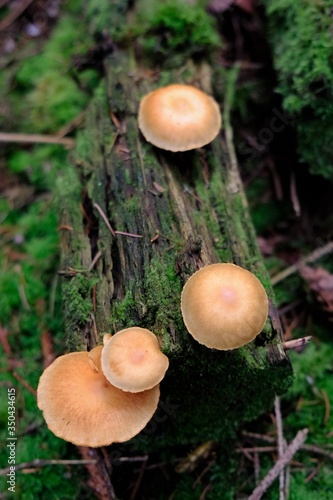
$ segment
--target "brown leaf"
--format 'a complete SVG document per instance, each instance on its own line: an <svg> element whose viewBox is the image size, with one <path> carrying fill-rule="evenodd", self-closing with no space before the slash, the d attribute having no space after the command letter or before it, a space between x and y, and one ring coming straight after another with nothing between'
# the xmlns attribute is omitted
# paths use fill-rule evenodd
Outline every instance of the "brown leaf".
<svg viewBox="0 0 333 500"><path fill-rule="evenodd" d="M309 266L304 266L300 269L300 273L307 283L310 289L314 294L316 299L319 303L322 309L329 313L333 313L333 274L330 273L325 269L321 267L313 268Z"/></svg>

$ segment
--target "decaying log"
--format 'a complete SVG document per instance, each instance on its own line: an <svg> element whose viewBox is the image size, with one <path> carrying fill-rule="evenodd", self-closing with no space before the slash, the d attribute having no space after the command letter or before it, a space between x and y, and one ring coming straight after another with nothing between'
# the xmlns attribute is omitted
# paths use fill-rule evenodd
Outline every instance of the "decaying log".
<svg viewBox="0 0 333 500"><path fill-rule="evenodd" d="M258 248L234 153L228 111L224 107L223 128L220 135L209 145L201 149L183 153L171 153L160 150L147 143L139 132L137 121L138 104L141 96L159 85L179 81L196 85L216 96L223 108L221 97L222 79L215 74L212 88L210 78L212 71L207 65L190 62L180 71L150 72L127 50L117 49L105 62L106 77L100 86L87 112L84 130L80 133L66 173L59 178L57 187L61 219L61 267L67 342L70 350L89 349L101 341L103 334L134 325L148 328L157 334L163 351L170 357L170 367L161 387L161 404L155 417L138 439L129 444L135 450L144 441L146 448L154 449L171 444L198 443L209 440L220 440L232 434L243 421L254 418L261 412L271 407L275 394L283 393L291 383L292 370L282 344L281 327L272 302L269 318L261 334L246 347L227 352L211 350L195 342L187 332L180 313L180 296L182 287L190 275L202 266L216 262L233 262L254 272L263 283L271 300L273 296L271 285Z"/></svg>

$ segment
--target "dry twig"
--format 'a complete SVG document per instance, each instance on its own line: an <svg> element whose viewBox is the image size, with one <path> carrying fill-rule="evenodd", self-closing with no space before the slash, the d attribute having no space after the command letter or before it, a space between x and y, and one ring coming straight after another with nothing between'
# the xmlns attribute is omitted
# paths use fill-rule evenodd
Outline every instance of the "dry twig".
<svg viewBox="0 0 333 500"><path fill-rule="evenodd" d="M95 464L97 460L71 460L67 459L63 460L47 459L38 459L38 458L29 462L25 462L15 465L15 471L24 470L22 469L40 468L51 465L78 465ZM8 474L11 470L9 466L6 468L0 469L0 476Z"/></svg>
<svg viewBox="0 0 333 500"><path fill-rule="evenodd" d="M259 485L257 486L248 499L249 500L260 500L264 494L287 464L290 462L294 455L300 448L303 444L306 438L308 433L308 429L304 429L299 431L293 441L289 445L285 451L282 457L278 460Z"/></svg>
<svg viewBox="0 0 333 500"><path fill-rule="evenodd" d="M307 336L307 337L296 339L284 342L283 345L284 350L296 349L300 349L301 348L305 345L311 340L312 336Z"/></svg>
<svg viewBox="0 0 333 500"><path fill-rule="evenodd" d="M314 262L333 251L333 243L332 241L321 247L315 250L307 256L301 259L295 264L289 267L275 275L276 276L271 277L271 282L273 286L295 273L303 266L308 263Z"/></svg>
<svg viewBox="0 0 333 500"><path fill-rule="evenodd" d="M0 142L28 143L34 143L55 144L62 145L69 148L73 148L75 145L75 140L71 138L54 136L54 135L31 134L15 133L0 133Z"/></svg>

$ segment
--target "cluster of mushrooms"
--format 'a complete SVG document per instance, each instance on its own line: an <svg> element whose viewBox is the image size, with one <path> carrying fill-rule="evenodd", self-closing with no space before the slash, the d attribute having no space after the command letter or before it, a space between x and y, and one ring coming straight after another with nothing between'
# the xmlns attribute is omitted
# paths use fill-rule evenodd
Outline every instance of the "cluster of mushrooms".
<svg viewBox="0 0 333 500"><path fill-rule="evenodd" d="M136 326L119 331L113 335L105 334L102 344L89 351L69 353L58 357L41 375L37 391L37 401L50 430L59 437L80 446L98 447L129 440L143 429L156 411L160 394L160 383L169 367L169 360L161 351L157 337L151 331ZM183 288L180 305L184 323L188 331L196 341L210 348L221 350L235 349L250 342L261 332L268 316L268 299L264 288L256 276L247 270L231 263L218 263L203 267L192 275ZM183 151L201 147L214 139L221 128L221 116L218 104L210 97L193 86L174 84L151 92L141 100L139 112L139 127L145 138L155 146L172 151Z"/></svg>

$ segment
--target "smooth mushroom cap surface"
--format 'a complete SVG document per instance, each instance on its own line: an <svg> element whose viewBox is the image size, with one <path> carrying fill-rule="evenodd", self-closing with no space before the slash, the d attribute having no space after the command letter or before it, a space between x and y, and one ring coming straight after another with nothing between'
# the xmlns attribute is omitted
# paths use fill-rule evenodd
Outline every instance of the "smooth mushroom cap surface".
<svg viewBox="0 0 333 500"><path fill-rule="evenodd" d="M229 263L221 263L205 266L191 276L183 288L181 299L181 309L185 325L189 333L200 343L208 347L223 350L234 349L246 344L254 339L261 331L266 321L268 313L268 298L264 287L255 275L242 267Z"/></svg>
<svg viewBox="0 0 333 500"><path fill-rule="evenodd" d="M146 140L159 148L175 152L186 151L201 147L211 142L220 132L222 119L219 106L213 98L194 86L181 84L173 84L156 90L144 96L140 102L138 120L139 127Z"/></svg>
<svg viewBox="0 0 333 500"><path fill-rule="evenodd" d="M125 391L138 392L152 388L162 380L169 365L169 359L161 352L157 338L152 332L146 329L138 327L132 327L120 331L113 335L108 341L103 348L101 361L104 374L111 384Z"/></svg>
<svg viewBox="0 0 333 500"><path fill-rule="evenodd" d="M112 386L102 373L100 361L102 346L98 346L89 352L76 352L60 356L44 371L40 378L37 393L37 402L39 409L43 411L44 417L49 429L57 436L78 446L96 447L109 445L115 442L124 442L130 439L141 431L153 416L158 404L160 392L158 385L151 389L143 392L134 394L124 392Z"/></svg>

